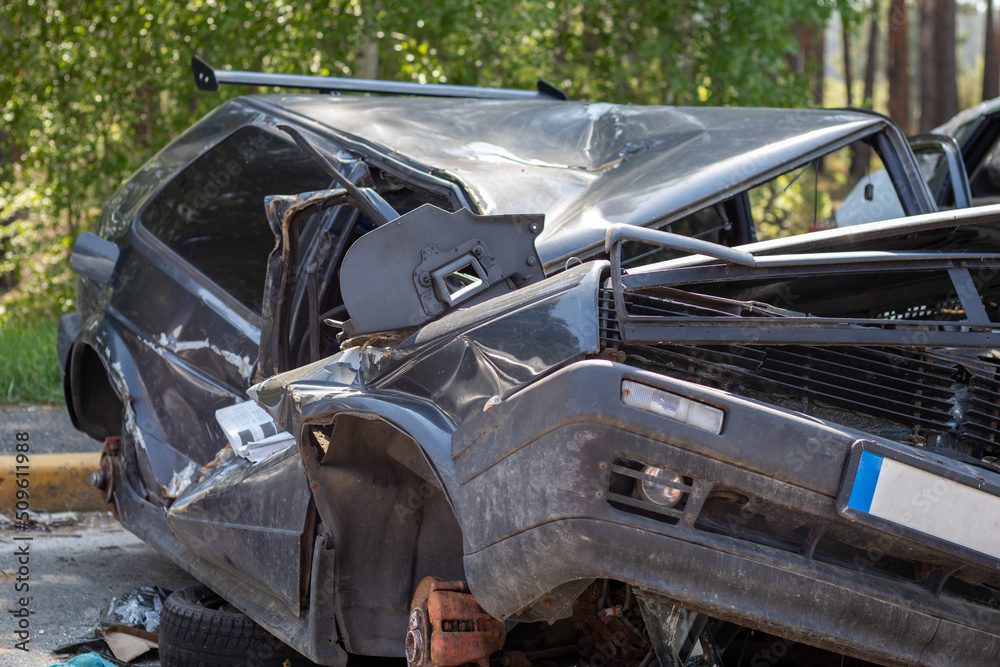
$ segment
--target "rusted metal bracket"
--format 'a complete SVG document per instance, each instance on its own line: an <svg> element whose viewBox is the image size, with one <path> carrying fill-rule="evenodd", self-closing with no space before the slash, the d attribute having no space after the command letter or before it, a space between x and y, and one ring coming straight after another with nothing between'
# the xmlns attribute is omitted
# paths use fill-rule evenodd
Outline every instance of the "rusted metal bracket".
<svg viewBox="0 0 1000 667"><path fill-rule="evenodd" d="M113 503L113 494L120 476L120 470L118 457L120 452L121 438L117 436L109 436L105 440L101 456L100 470L91 474L89 484L99 490L105 503Z"/></svg>
<svg viewBox="0 0 1000 667"><path fill-rule="evenodd" d="M458 667L471 663L484 667L488 667L490 655L502 647L506 637L504 625L484 611L469 592L466 582L444 582L432 577L426 577L419 584L414 595L405 643L408 667Z"/></svg>

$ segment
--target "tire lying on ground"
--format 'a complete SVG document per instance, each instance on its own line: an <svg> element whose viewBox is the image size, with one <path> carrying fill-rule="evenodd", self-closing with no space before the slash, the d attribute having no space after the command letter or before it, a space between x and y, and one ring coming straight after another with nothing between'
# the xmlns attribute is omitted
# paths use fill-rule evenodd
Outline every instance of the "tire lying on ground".
<svg viewBox="0 0 1000 667"><path fill-rule="evenodd" d="M295 667L300 667L313 664L262 628L244 614L229 606L224 600L201 583L174 591L164 602L159 629L159 655L163 667L279 667L287 660Z"/></svg>

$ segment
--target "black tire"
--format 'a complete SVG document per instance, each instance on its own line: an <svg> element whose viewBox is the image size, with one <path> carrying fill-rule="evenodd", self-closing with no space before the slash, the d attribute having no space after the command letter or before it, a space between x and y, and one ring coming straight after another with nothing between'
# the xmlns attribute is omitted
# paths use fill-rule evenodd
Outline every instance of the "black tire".
<svg viewBox="0 0 1000 667"><path fill-rule="evenodd" d="M228 606L223 600L204 585L198 584L175 591L164 602L159 630L159 654L162 667L281 667L286 659L295 667L299 667L313 664L269 633L244 614Z"/></svg>

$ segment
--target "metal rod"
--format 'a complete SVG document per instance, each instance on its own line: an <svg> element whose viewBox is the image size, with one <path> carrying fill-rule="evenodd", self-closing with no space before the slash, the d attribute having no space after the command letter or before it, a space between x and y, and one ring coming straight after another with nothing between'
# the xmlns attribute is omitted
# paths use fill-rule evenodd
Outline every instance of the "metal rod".
<svg viewBox="0 0 1000 667"><path fill-rule="evenodd" d="M220 84L285 87L333 92L351 92L450 98L564 100L568 99L565 93L541 80L536 91L500 88L485 88L444 84L423 84L412 82L404 82L270 73L216 69L200 58L192 56L192 70L198 90L217 91Z"/></svg>
<svg viewBox="0 0 1000 667"><path fill-rule="evenodd" d="M727 262L750 267L756 266L757 260L751 253L707 241L669 232L624 224L615 224L608 229L605 243L606 251L610 252L614 245L623 241L633 241L690 252L720 259Z"/></svg>

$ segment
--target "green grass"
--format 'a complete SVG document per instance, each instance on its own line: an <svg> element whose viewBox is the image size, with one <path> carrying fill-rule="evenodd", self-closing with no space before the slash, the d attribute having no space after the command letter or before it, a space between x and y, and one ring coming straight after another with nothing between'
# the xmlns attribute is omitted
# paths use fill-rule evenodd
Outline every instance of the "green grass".
<svg viewBox="0 0 1000 667"><path fill-rule="evenodd" d="M22 326L11 320L4 321L0 328L0 404L7 403L38 402L55 403L63 401L63 396L56 349L57 323L55 319L45 319L40 322Z"/></svg>

